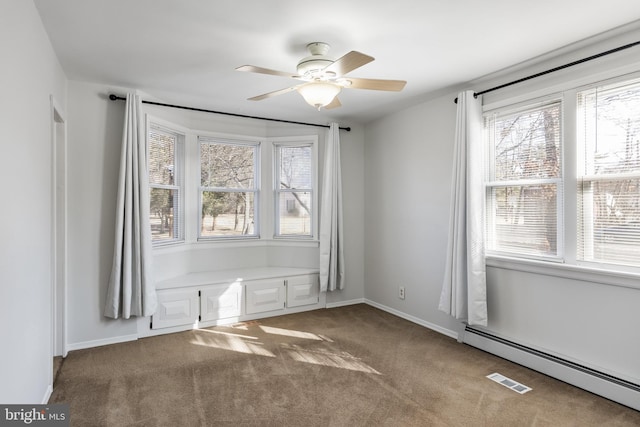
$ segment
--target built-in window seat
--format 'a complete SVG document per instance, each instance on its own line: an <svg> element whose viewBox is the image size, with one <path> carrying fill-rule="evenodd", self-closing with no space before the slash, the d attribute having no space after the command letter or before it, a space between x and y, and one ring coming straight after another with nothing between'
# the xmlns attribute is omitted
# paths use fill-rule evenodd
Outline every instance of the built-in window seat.
<svg viewBox="0 0 640 427"><path fill-rule="evenodd" d="M202 327L233 323L260 318L316 309L325 307L326 295L319 292L319 269L307 268L275 267L258 267L256 268L228 269L189 273L157 282L158 309L145 328L139 327L139 336L147 336Z"/></svg>

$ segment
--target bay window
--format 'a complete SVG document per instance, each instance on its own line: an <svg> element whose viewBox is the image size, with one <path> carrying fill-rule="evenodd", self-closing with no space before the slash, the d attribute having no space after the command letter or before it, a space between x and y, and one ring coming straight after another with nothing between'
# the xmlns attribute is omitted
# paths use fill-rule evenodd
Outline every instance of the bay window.
<svg viewBox="0 0 640 427"><path fill-rule="evenodd" d="M317 165L318 135L270 137L225 134L194 130L147 115L147 140L149 156L150 216L153 245L157 247L175 244L254 245L248 241L280 240L280 244L309 246L317 243Z"/></svg>

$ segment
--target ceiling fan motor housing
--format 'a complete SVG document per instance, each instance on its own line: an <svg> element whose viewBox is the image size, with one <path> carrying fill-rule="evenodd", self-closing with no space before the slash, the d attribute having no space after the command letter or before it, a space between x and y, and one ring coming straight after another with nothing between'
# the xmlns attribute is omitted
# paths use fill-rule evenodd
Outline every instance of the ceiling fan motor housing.
<svg viewBox="0 0 640 427"><path fill-rule="evenodd" d="M300 76L312 79L319 79L336 76L334 74L326 76L327 73L323 73L323 69L334 62L334 60L326 55L331 47L327 43L319 42L308 43L307 48L311 55L300 60L297 65L297 72Z"/></svg>

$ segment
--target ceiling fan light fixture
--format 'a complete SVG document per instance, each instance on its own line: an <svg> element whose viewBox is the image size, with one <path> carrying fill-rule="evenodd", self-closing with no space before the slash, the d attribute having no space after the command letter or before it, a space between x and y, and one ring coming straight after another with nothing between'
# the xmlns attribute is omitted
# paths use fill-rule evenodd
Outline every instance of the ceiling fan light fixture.
<svg viewBox="0 0 640 427"><path fill-rule="evenodd" d="M334 84L323 82L312 82L298 87L297 90L307 103L319 110L331 103L341 90L340 86Z"/></svg>
<svg viewBox="0 0 640 427"><path fill-rule="evenodd" d="M385 91L400 91L406 85L406 81L359 78L343 78L346 74L367 64L375 59L371 56L355 51L351 51L336 60L326 56L330 47L326 42L314 42L306 45L310 55L299 61L297 65L296 73L291 73L250 65L246 65L236 68L236 70L292 78L305 83L253 97L248 100L256 101L291 92L296 89L308 104L318 109L324 108L329 109L337 108L342 105L337 96L343 88L363 89Z"/></svg>

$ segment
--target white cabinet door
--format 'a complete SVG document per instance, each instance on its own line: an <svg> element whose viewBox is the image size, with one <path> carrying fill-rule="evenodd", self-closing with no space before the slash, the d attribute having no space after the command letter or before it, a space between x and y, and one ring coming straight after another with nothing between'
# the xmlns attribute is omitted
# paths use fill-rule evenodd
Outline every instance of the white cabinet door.
<svg viewBox="0 0 640 427"><path fill-rule="evenodd" d="M319 300L319 277L316 273L311 275L289 277L286 281L287 289L287 307L295 307L307 305L317 304Z"/></svg>
<svg viewBox="0 0 640 427"><path fill-rule="evenodd" d="M158 306L156 313L152 316L152 329L156 329L183 325L194 324L198 318L198 305L199 299L197 290L185 290L179 289L177 290L160 290L157 292Z"/></svg>
<svg viewBox="0 0 640 427"><path fill-rule="evenodd" d="M232 284L214 285L201 288L200 310L201 321L209 321L234 317L242 316L242 302L243 286L237 282Z"/></svg>
<svg viewBox="0 0 640 427"><path fill-rule="evenodd" d="M285 284L283 279L267 279L263 280L245 281L246 303L246 313L250 314L278 310L284 310L286 293L285 292Z"/></svg>

